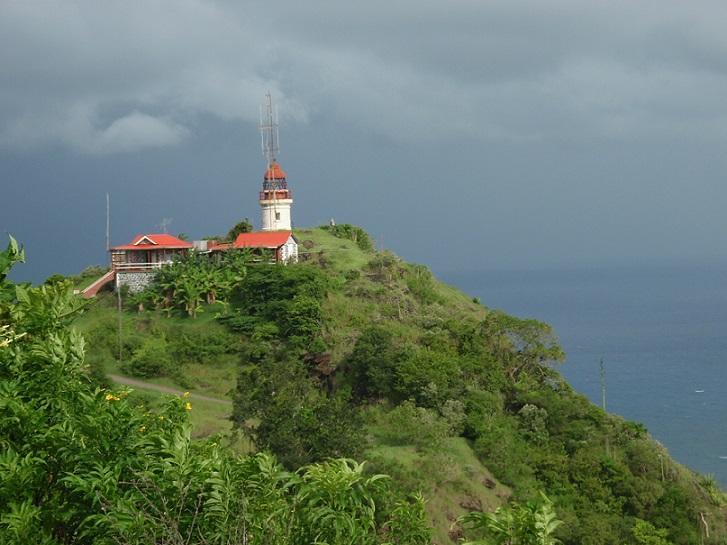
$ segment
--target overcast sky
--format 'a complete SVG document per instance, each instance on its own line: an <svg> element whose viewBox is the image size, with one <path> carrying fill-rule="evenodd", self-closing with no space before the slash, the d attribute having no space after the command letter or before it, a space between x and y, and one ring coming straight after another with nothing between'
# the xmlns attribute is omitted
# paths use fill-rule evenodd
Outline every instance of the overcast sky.
<svg viewBox="0 0 727 545"><path fill-rule="evenodd" d="M172 219L168 231L198 238L223 232L246 215L259 225L257 194L264 169L257 126L259 106L270 89L280 111L282 163L295 196L293 215L296 226L318 225L330 219L362 225L386 247L439 271L501 268L541 268L676 259L725 261L727 222L727 4L723 1L516 1L509 0L221 2L188 0L129 2L5 2L0 3L0 229L25 243L29 262L15 277L37 281L55 272L72 273L105 259L105 193L111 193L112 243L127 243L136 233L159 231L164 218Z"/></svg>

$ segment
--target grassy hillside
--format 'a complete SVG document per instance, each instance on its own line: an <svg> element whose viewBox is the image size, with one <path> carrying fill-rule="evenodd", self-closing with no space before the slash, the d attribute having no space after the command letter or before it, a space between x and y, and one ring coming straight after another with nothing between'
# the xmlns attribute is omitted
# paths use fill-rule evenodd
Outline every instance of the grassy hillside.
<svg viewBox="0 0 727 545"><path fill-rule="evenodd" d="M711 478L699 476L673 461L642 426L603 412L569 387L553 367L563 355L548 325L492 311L467 295L434 279L426 267L405 263L392 253L374 251L364 233L343 225L334 229L302 229L295 233L301 245L301 264L287 267L249 265L245 279L232 291L227 305L203 306L195 319L177 312L148 310L138 315L130 305L122 316L122 365L118 364L117 316L113 299L102 297L76 325L89 336L89 360L99 372L140 376L150 381L234 400L233 425L249 439L248 448L271 449L290 467L332 456L351 456L367 460L370 471L390 474L400 492L424 494L437 543L444 545L480 535L457 520L467 511L491 511L508 502L538 501L544 491L553 501L559 518L565 521L556 534L566 544L676 543L725 543L724 497ZM226 411L199 405L197 435L230 429Z"/></svg>

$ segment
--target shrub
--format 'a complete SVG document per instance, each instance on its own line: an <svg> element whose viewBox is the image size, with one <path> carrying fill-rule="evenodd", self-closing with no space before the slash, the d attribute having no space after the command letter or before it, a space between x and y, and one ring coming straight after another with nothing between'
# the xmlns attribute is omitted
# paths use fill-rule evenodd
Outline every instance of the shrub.
<svg viewBox="0 0 727 545"><path fill-rule="evenodd" d="M213 330L213 335L202 329L182 328L174 329L168 341L169 347L175 361L182 363L212 364L225 354L234 354L240 350L241 344L238 338L224 331Z"/></svg>
<svg viewBox="0 0 727 545"><path fill-rule="evenodd" d="M525 404L518 412L521 427L524 436L527 440L539 445L546 443L548 439L547 421L548 415L547 411L544 409L532 404Z"/></svg>
<svg viewBox="0 0 727 545"><path fill-rule="evenodd" d="M60 274L54 274L50 276L43 282L48 285L56 284L68 281L68 280L64 275Z"/></svg>
<svg viewBox="0 0 727 545"><path fill-rule="evenodd" d="M170 374L173 370L173 363L170 346L163 336L161 337L150 337L144 340L143 344L134 352L130 360L124 364L124 370L134 376L145 378L157 377Z"/></svg>
<svg viewBox="0 0 727 545"><path fill-rule="evenodd" d="M348 271L347 271L344 276L347 281L353 281L358 280L361 276L361 272L357 269L352 269Z"/></svg>
<svg viewBox="0 0 727 545"><path fill-rule="evenodd" d="M320 227L328 231L333 235L340 238L354 241L361 250L365 251L369 251L373 250L373 245L370 236L362 228L348 224L340 224L333 226L328 225Z"/></svg>
<svg viewBox="0 0 727 545"><path fill-rule="evenodd" d="M501 394L483 390L469 390L466 394L464 401L466 414L466 418L463 432L465 436L471 439L475 439L488 431L488 424L492 418L502 413L503 409L503 399Z"/></svg>
<svg viewBox="0 0 727 545"><path fill-rule="evenodd" d="M418 404L422 406L439 408L448 399L454 399L458 398L462 388L461 371L456 356L450 354L412 347L411 346L405 357L401 357L395 368L395 392L399 399L415 399Z"/></svg>
<svg viewBox="0 0 727 545"><path fill-rule="evenodd" d="M363 331L346 362L355 394L360 398L385 398L391 396L396 359L392 333L384 327L378 326L371 326Z"/></svg>
<svg viewBox="0 0 727 545"><path fill-rule="evenodd" d="M413 401L407 400L387 413L378 415L378 423L376 434L388 445L412 445L421 450L436 450L441 448L444 440L452 434L451 424L446 419L441 417L434 411L421 407L417 407Z"/></svg>
<svg viewBox="0 0 727 545"><path fill-rule="evenodd" d="M319 388L317 381L309 376L306 368L300 361L275 359L275 355L267 351L250 360L241 368L233 401L233 420L251 436L258 448L271 450L287 467L294 468L302 464L337 456L352 457L360 452L364 443L361 422L358 410L351 402L347 390L341 390L330 396Z"/></svg>
<svg viewBox="0 0 727 545"><path fill-rule="evenodd" d="M504 416L496 416L489 419L483 424L481 433L474 443L474 450L487 467L492 470L498 479L507 484L513 485L518 484L522 489L527 480L533 481L533 471L528 457L529 451L528 445L520 436L517 429L512 423L510 419Z"/></svg>
<svg viewBox="0 0 727 545"><path fill-rule="evenodd" d="M424 304L431 304L437 302L442 302L442 299L436 291L436 283L431 273L427 267L420 265L413 265L407 268L405 279L408 288L417 300Z"/></svg>

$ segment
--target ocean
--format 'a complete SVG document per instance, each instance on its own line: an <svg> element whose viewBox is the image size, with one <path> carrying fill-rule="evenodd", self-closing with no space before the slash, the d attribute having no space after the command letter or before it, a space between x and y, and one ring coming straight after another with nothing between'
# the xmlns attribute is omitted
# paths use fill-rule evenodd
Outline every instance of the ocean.
<svg viewBox="0 0 727 545"><path fill-rule="evenodd" d="M665 446L676 460L704 474L712 474L723 487L727 487L727 265L707 265L701 266L652 266L536 271L491 271L438 274L442 279L479 298L487 307L500 309L516 316L536 318L553 325L568 358L559 369L574 388L601 405L599 361L603 359L606 374L607 410L646 425L650 433Z"/></svg>

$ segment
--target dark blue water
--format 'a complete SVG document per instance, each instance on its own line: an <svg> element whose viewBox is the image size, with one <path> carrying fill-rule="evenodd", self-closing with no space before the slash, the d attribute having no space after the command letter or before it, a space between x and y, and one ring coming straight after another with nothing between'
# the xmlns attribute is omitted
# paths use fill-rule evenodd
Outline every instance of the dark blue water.
<svg viewBox="0 0 727 545"><path fill-rule="evenodd" d="M665 445L677 460L700 472L714 475L723 486L727 486L727 266L673 266L553 271L494 271L442 274L444 280L481 299L483 304L522 317L536 318L553 325L568 356L560 370L575 388L600 405L599 359L603 358L606 371L607 409L628 419L644 423L655 438Z"/></svg>

